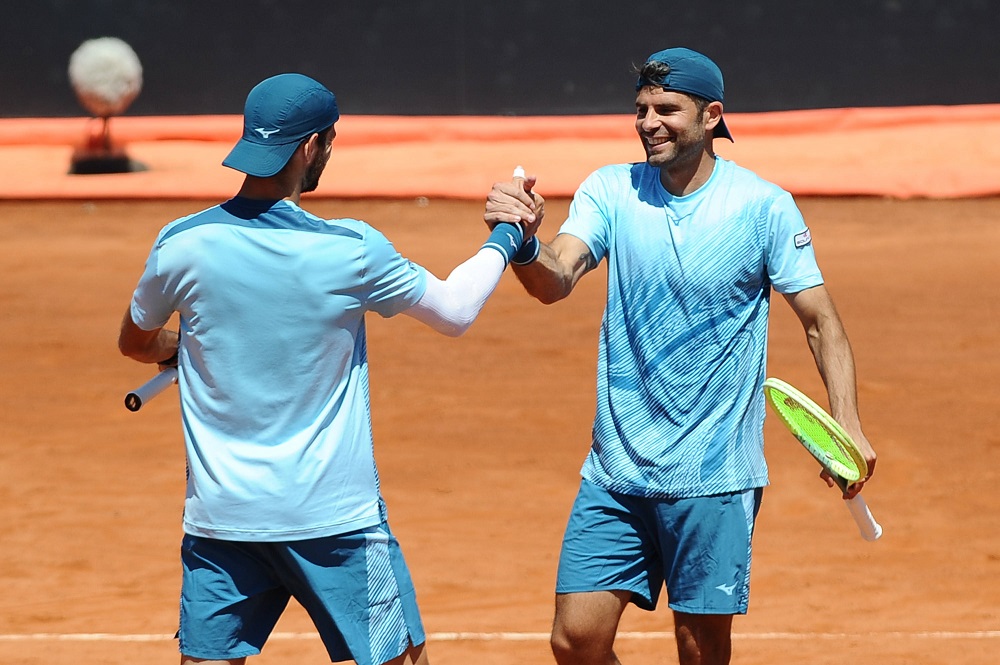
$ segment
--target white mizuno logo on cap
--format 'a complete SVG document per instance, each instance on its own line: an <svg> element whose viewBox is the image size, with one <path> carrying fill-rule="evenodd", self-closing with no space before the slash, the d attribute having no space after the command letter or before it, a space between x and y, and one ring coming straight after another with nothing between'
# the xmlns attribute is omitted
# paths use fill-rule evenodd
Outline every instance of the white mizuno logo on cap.
<svg viewBox="0 0 1000 665"><path fill-rule="evenodd" d="M254 131L258 132L262 137L264 139L268 139L272 134L279 133L281 129L272 129L270 130L262 128L255 128Z"/></svg>

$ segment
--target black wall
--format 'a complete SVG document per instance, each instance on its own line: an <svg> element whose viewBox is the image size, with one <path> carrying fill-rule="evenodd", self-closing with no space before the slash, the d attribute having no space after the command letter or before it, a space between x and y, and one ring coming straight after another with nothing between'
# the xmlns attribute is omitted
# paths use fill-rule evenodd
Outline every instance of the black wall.
<svg viewBox="0 0 1000 665"><path fill-rule="evenodd" d="M726 75L727 111L743 112L825 107L1000 103L1000 3L993 0L780 0L660 1L528 0L229 0L6 0L0 32L0 117L82 115L65 74L69 57L85 38L117 36L133 46L144 66L144 88L129 115L240 113L248 89L264 77L287 70L315 76L334 90L345 114L573 114L629 112L633 96L633 66L655 50L683 44L712 56Z"/></svg>

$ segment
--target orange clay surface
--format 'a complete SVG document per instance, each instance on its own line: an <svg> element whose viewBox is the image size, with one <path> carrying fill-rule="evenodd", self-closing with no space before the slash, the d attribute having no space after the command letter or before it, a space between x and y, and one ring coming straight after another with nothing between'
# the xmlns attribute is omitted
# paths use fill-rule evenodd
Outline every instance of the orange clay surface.
<svg viewBox="0 0 1000 665"><path fill-rule="evenodd" d="M821 483L811 459L771 416L765 432L772 477L757 527L750 613L734 622L735 665L876 663L880 665L994 665L1000 657L1000 300L1000 200L803 199L800 204L810 224L821 265L852 339L859 368L859 391L865 430L880 454L878 470L864 494L886 532L875 545L861 540L837 493ZM167 393L133 415L123 408L123 393L150 377L152 369L119 357L115 344L119 323L154 236L161 225L213 201L0 202L0 526L0 661L3 665L174 664L184 463L176 392ZM512 275L506 276L474 327L459 340L440 337L406 317L369 319L372 406L377 456L391 520L409 561L428 632L432 664L551 664L547 641L558 547L588 441L593 408L596 348L605 279L603 266L583 280L570 299L546 308L526 296ZM386 233L401 252L443 277L483 241L482 203L438 200L350 201L307 198L302 205L321 215L362 217ZM800 327L783 301L775 299L768 371L826 402ZM628 608L616 650L627 665L675 662L670 614L663 606L655 614ZM257 663L327 663L326 655L303 610L293 603ZM566 212L567 200L551 200L541 236L551 238Z"/></svg>

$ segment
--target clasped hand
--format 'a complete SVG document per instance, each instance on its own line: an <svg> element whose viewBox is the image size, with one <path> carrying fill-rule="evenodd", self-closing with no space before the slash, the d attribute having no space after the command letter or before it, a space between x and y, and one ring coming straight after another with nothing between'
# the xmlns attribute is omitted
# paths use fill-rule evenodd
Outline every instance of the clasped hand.
<svg viewBox="0 0 1000 665"><path fill-rule="evenodd" d="M514 177L511 181L495 182L487 198L484 215L484 221L491 230L498 222L519 223L523 226L525 239L534 235L541 224L544 214L544 198L533 191L536 181L535 175L524 178Z"/></svg>

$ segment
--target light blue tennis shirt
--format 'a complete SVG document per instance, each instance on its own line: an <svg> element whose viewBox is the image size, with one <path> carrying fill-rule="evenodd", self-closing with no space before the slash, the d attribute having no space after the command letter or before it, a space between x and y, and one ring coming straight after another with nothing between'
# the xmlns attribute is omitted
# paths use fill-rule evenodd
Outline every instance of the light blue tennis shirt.
<svg viewBox="0 0 1000 665"><path fill-rule="evenodd" d="M614 165L598 169L579 187L561 231L584 240L595 259L608 261L608 292L599 345L596 416L593 428L593 445L581 471L585 478L614 492L651 497L703 496L764 486L768 482L762 435L768 311L771 287L782 293L792 293L822 284L808 229L790 194L729 161L718 158L708 182L688 196L673 196L662 187L658 170L645 163Z"/></svg>
<svg viewBox="0 0 1000 665"><path fill-rule="evenodd" d="M377 525L384 515L373 452L364 315L370 310L388 318L418 302L426 286L426 271L402 257L381 233L361 221L350 219L324 221L286 200L262 202L238 198L169 224L160 232L133 297L130 311L137 326L149 330L165 325L175 310L180 318L179 389L189 471L184 516L185 533L227 540L276 541L321 537Z"/></svg>

